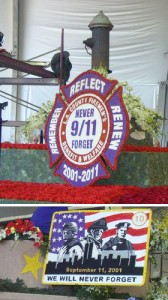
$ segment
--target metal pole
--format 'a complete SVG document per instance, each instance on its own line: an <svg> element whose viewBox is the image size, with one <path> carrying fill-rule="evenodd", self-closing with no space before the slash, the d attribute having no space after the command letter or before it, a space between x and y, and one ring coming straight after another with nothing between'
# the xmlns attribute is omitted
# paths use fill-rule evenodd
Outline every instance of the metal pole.
<svg viewBox="0 0 168 300"><path fill-rule="evenodd" d="M1 90L0 89L0 93L1 93L14 98L19 101L27 104L28 105L32 105L30 106L40 109L42 108L34 104L30 103L29 103L26 101L18 97L12 95L8 93ZM38 111L37 109L36 111Z"/></svg>
<svg viewBox="0 0 168 300"><path fill-rule="evenodd" d="M62 84L63 67L63 58L64 44L64 29L62 29L61 40L61 46L60 61L60 88Z"/></svg>
<svg viewBox="0 0 168 300"><path fill-rule="evenodd" d="M1 141L2 127L2 109L0 105L0 167L1 165Z"/></svg>
<svg viewBox="0 0 168 300"><path fill-rule="evenodd" d="M32 110L38 112L38 110L30 107L29 106L18 102L6 96L2 96L3 98L11 101L12 102L17 103L17 104Z"/></svg>
<svg viewBox="0 0 168 300"><path fill-rule="evenodd" d="M51 53L55 51L61 50L60 49L60 47L59 47L55 49L44 53L40 55L33 57L23 62L28 62L32 60L43 56ZM0 70L0 72L1 72L8 69L9 68L4 68Z"/></svg>
<svg viewBox="0 0 168 300"><path fill-rule="evenodd" d="M1 141L2 127L2 109L4 109L7 105L8 107L8 102L3 102L5 103L0 103L0 167L1 165Z"/></svg>

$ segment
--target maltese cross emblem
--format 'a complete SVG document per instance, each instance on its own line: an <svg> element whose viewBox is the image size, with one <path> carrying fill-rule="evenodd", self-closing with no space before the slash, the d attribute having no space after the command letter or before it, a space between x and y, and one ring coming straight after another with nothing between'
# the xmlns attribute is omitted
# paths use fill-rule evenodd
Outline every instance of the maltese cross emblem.
<svg viewBox="0 0 168 300"><path fill-rule="evenodd" d="M45 128L45 139L50 157L50 168L55 166L54 175L62 177L67 182L71 185L81 187L92 184L99 179L110 177L106 165L108 164L114 171L116 168L117 158L127 137L128 133L129 124L127 112L122 97L122 87L118 86L118 81L107 79L95 71L90 70L81 74L73 80L70 84L61 87L60 94L56 94L55 102L51 112L47 120Z"/></svg>

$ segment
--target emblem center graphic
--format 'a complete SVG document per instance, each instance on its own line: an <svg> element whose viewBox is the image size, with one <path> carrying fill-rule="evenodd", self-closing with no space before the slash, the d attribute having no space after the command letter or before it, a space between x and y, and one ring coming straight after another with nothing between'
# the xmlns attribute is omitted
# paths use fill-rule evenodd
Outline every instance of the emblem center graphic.
<svg viewBox="0 0 168 300"><path fill-rule="evenodd" d="M85 165L92 162L101 154L104 149L106 145L109 134L110 123L109 116L107 109L105 105L102 100L98 96L91 94L85 94L77 97L69 104L63 115L62 119L60 123L59 134L59 138L60 144L62 151L67 159L74 163L81 165Z"/></svg>

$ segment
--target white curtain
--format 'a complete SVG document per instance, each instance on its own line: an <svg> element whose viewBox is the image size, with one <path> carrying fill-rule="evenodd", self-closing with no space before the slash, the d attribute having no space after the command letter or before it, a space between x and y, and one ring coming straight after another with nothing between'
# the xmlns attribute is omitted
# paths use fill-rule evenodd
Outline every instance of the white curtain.
<svg viewBox="0 0 168 300"><path fill-rule="evenodd" d="M166 66L164 53L168 51L168 40L167 36L168 20L168 1L166 0L105 0L71 0L70 2L67 0L19 0L19 51L20 59L26 60L39 55L44 54L45 55L35 60L41 60L50 62L54 52L46 55L46 53L60 47L61 43L61 31L64 27L64 49L70 52L70 58L72 65L71 75L69 81L75 78L78 74L91 68L91 56L88 55L84 47L83 41L92 36L92 33L88 27L94 16L101 10L108 16L114 27L110 34L110 69L112 69L112 77L120 81L125 80L134 88L133 92L142 98L143 102L149 107L156 109L158 105L158 89L161 81L165 81L166 75ZM29 96L29 101L40 106L49 100L53 100L58 90L58 86L31 86L31 100ZM9 18L8 13L8 7L11 2L10 0L0 0L1 9L0 15L6 16L1 19L1 24L6 24L7 28L3 25L1 31L5 30L9 38L6 42L6 47L11 50L10 40L11 28L5 17ZM24 107L18 106L19 116L20 120L24 120L29 114ZM25 100L28 96L28 88L24 86L19 87L19 95Z"/></svg>

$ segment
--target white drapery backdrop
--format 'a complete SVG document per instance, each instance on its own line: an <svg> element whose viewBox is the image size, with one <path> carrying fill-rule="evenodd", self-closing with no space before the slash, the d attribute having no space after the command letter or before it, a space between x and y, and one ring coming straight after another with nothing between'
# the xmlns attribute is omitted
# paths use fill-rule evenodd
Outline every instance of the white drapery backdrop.
<svg viewBox="0 0 168 300"><path fill-rule="evenodd" d="M110 32L110 68L113 72L110 76L120 81L122 80L127 81L134 88L133 93L141 97L146 106L158 110L158 94L160 82L165 82L167 73L166 59L164 53L168 52L168 38L167 34L168 22L168 0L104 0L103 2L100 0L47 0L13 0L0 1L0 29L5 35L5 41L4 46L8 51L12 50L13 44L13 31L15 31L15 22L13 22L13 2L18 1L19 42L18 46L19 60L27 60L31 58L53 50L59 48L61 44L61 31L64 27L64 49L69 51L72 64L71 76L69 82L82 72L91 68L91 58L86 51L83 42L92 35L88 27L90 22L101 9L108 17L115 27ZM23 99L40 106L49 100L53 100L58 90L58 86L18 86L18 95ZM9 101L7 109L2 114L4 120L14 120L16 117L15 109L17 112L17 119L23 121L33 112L22 106L14 104ZM2 136L3 141L9 140L14 142L14 136L13 129L3 127ZM54 52L36 59L50 62ZM11 70L0 72L0 77L6 77L11 76ZM1 86L0 89L12 93L12 86ZM1 97L0 102L7 101ZM34 77L30 75L26 77Z"/></svg>

